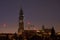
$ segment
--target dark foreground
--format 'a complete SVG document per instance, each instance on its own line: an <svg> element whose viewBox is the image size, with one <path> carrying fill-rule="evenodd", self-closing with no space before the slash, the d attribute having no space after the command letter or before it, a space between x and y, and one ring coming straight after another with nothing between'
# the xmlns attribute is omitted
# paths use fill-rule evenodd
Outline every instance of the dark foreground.
<svg viewBox="0 0 60 40"><path fill-rule="evenodd" d="M50 36L52 35L48 36L39 36L39 35L27 36L23 37L22 35L19 36L16 34L13 35L15 36L9 35L5 34L7 35L2 35L4 36L0 35L0 40L60 40L60 35Z"/></svg>

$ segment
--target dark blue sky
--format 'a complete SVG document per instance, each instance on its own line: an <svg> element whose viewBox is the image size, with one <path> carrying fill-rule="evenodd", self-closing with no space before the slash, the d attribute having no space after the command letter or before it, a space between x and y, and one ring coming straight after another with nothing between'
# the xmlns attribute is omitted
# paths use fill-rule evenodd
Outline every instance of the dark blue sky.
<svg viewBox="0 0 60 40"><path fill-rule="evenodd" d="M41 25L43 25L44 24L47 29L48 26L48 28L52 26L53 25L54 25L57 32L60 31L59 27L60 29L60 0L21 0L23 1L19 0L0 0L0 32L17 32L18 25L18 21L19 11L21 7L22 7L24 13L24 16L25 26L27 21L31 21L31 24L38 25L40 25L39 29L40 28L41 30ZM2 26L5 24L6 24L6 27ZM20 5L22 4L22 6Z"/></svg>

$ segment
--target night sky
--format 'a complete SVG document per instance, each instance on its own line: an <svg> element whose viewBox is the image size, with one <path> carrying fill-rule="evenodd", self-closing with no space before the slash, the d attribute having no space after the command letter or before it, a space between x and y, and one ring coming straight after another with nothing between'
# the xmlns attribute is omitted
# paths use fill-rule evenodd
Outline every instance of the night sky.
<svg viewBox="0 0 60 40"><path fill-rule="evenodd" d="M18 23L19 11L21 7L22 7L24 15L24 18L25 28L27 24L27 20L28 21L32 22L30 23L34 25L39 25L40 30L41 28L41 27L44 23L45 27L45 28L49 28L53 26L51 25L53 25L56 31L56 32L60 32L60 0L21 0L23 1L19 0L0 0L0 33L3 32L3 33L8 32L10 33L17 32L18 28Z"/></svg>

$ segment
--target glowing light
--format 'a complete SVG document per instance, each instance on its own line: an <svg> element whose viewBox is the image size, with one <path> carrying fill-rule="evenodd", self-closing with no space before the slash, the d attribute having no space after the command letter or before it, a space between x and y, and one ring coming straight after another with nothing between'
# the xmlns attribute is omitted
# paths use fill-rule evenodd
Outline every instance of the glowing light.
<svg viewBox="0 0 60 40"><path fill-rule="evenodd" d="M57 35L60 35L60 32L58 32Z"/></svg>
<svg viewBox="0 0 60 40"><path fill-rule="evenodd" d="M31 24L31 22L29 20L27 24Z"/></svg>
<svg viewBox="0 0 60 40"><path fill-rule="evenodd" d="M37 32L40 32L38 29Z"/></svg>
<svg viewBox="0 0 60 40"><path fill-rule="evenodd" d="M30 19L29 21L28 19L27 24L30 25L31 23Z"/></svg>
<svg viewBox="0 0 60 40"><path fill-rule="evenodd" d="M3 27L7 27L7 24L3 24Z"/></svg>

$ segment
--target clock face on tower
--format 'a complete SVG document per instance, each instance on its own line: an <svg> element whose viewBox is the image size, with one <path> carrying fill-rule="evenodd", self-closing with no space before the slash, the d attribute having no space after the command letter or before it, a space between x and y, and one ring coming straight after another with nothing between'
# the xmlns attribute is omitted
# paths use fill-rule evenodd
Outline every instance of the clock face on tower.
<svg viewBox="0 0 60 40"><path fill-rule="evenodd" d="M20 22L23 22L21 19Z"/></svg>

